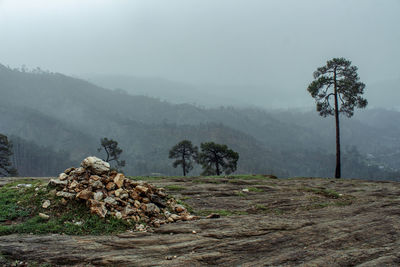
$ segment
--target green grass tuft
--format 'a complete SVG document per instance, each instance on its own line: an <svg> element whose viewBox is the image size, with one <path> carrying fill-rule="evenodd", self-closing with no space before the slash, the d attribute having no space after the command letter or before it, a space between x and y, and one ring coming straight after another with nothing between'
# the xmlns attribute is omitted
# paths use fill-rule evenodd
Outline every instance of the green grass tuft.
<svg viewBox="0 0 400 267"><path fill-rule="evenodd" d="M253 187L248 187L248 190L251 192L264 192L264 190L259 188Z"/></svg>
<svg viewBox="0 0 400 267"><path fill-rule="evenodd" d="M166 189L172 191L181 191L186 189L185 187L178 185L168 185L164 187Z"/></svg>
<svg viewBox="0 0 400 267"><path fill-rule="evenodd" d="M0 235L6 235L14 233L29 233L36 234L55 233L75 235L81 235L85 234L96 235L118 233L123 232L134 227L134 223L114 218L107 218L103 219L96 215L90 213L84 202L77 201L69 201L67 205L62 205L59 199L55 197L50 193L49 188L39 181L25 181L22 183L28 183L33 185L29 188L18 188L15 186L23 182L18 181L17 183L8 184L0 188ZM51 201L51 206L47 210L41 207L42 203L47 199ZM50 216L49 220L44 220L37 215L41 212Z"/></svg>
<svg viewBox="0 0 400 267"><path fill-rule="evenodd" d="M246 197L246 194L245 193L241 191L237 191L236 194L240 197Z"/></svg>
<svg viewBox="0 0 400 267"><path fill-rule="evenodd" d="M331 198L335 199L340 198L340 194L336 192L333 190L326 189L320 188L309 188L305 187L307 188L302 188L302 190L308 192L312 192L312 193L324 196L328 198Z"/></svg>

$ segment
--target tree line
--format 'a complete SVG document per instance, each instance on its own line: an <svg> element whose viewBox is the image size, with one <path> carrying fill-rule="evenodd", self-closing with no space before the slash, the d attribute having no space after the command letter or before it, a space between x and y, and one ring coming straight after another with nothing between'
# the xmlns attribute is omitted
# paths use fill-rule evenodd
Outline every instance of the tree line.
<svg viewBox="0 0 400 267"><path fill-rule="evenodd" d="M213 175L229 174L233 172L237 169L237 163L239 158L239 154L231 149L228 148L227 145L210 142L201 143L200 147L201 151L188 140L183 140L171 148L169 152L169 158L176 159L173 163L174 168L181 166L184 177L193 169L195 162L201 165L203 169L202 175L208 176ZM101 147L97 149L99 152L104 150L106 154L104 161L108 162L115 161L115 169L125 166L125 160L120 160L120 156L123 151L118 145L118 142L112 139L104 138L100 139Z"/></svg>
<svg viewBox="0 0 400 267"><path fill-rule="evenodd" d="M314 81L311 82L307 89L316 102L316 108L320 115L324 117L331 115L335 117L336 135L336 162L335 177L340 179L341 175L340 123L339 122L339 114L341 113L349 117L353 116L355 108L365 108L367 104L367 100L362 97L366 85L359 81L357 71L357 67L351 65L349 60L342 58L334 58L331 60L327 61L326 65L319 68L314 72ZM212 142L201 143L200 150L187 140L183 140L171 149L169 157L177 160L173 163L173 167L181 166L184 176L193 168L193 164L197 163L201 165L203 169L203 175L219 175L223 173L231 173L236 170L239 154L230 149L225 145L216 144ZM12 145L5 135L0 134L0 176L15 175L17 171L12 166L10 160ZM125 162L119 160L119 156L122 152L117 142L111 139L103 138L101 141L101 146L100 150L104 149L107 155L106 161L115 161L117 167L123 167Z"/></svg>
<svg viewBox="0 0 400 267"><path fill-rule="evenodd" d="M201 143L200 147L201 151L199 152L198 146L193 146L192 142L188 140L184 140L173 146L169 153L169 158L176 159L173 163L173 167L175 168L180 165L182 168L183 176L187 175L189 171L193 169L193 163L197 163L201 165L203 169L202 175L208 176L211 175L229 174L235 171L237 167L237 163L239 158L239 154L231 149L228 148L227 145L219 144L212 142Z"/></svg>

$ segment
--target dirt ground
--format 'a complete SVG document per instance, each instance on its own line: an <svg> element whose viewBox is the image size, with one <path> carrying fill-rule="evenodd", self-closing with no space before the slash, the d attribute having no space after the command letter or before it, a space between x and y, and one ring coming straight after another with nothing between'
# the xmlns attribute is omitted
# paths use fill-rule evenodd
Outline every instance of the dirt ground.
<svg viewBox="0 0 400 267"><path fill-rule="evenodd" d="M0 253L14 260L47 263L52 266L234 266L400 266L400 183L353 180L306 178L284 179L238 179L193 177L195 178L174 178L149 181L157 186L167 188L167 192L191 206L194 212L201 215L200 220L163 225L152 233L127 233L111 236L24 235L0 236ZM223 217L212 219L204 218L208 213L220 213Z"/></svg>

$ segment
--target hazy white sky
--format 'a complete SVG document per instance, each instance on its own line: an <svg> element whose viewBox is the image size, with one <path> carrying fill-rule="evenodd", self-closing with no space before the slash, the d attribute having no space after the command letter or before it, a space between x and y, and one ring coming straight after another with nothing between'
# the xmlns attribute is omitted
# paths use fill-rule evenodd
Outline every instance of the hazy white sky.
<svg viewBox="0 0 400 267"><path fill-rule="evenodd" d="M346 57L359 67L360 78L366 82L399 78L400 42L400 0L394 0L231 0L0 0L0 63L14 67L24 64L30 67L40 66L45 69L71 74L90 73L107 73L162 77L197 84L203 83L233 85L253 85L280 88L289 92L303 88L311 81L313 71L333 57Z"/></svg>

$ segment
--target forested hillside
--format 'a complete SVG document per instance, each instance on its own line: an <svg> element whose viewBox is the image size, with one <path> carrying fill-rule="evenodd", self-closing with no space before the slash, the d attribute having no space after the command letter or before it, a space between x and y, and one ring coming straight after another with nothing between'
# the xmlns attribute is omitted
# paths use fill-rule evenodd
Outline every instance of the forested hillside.
<svg viewBox="0 0 400 267"><path fill-rule="evenodd" d="M172 168L171 161L168 157L168 150L175 144L183 139L190 139L196 146L207 140L225 144L240 154L237 173L273 173L281 177L292 176L332 176L334 167L334 126L331 118L322 119L314 111L269 111L258 109L226 107L207 109L188 104L173 104L153 98L129 95L120 90L110 90L98 87L83 80L72 78L61 74L38 71L29 71L14 70L0 65L0 132L12 137L14 144L14 158L21 175L54 175L66 166L78 164L86 155L102 155L96 150L100 145L100 138L105 137L116 139L124 151L121 158L126 160L125 172L131 175L149 175L153 173L168 175L180 174L180 170ZM385 178L396 179L400 176L396 169L398 160L400 128L386 119L388 115L395 121L400 117L398 111L368 110L349 120L344 120L342 129L344 153L343 176L381 179ZM193 174L199 173L199 169L194 169Z"/></svg>

